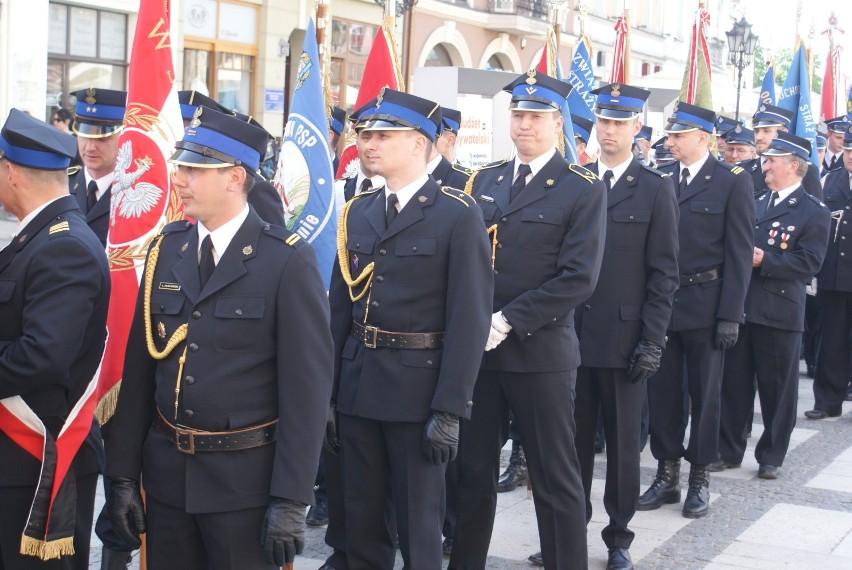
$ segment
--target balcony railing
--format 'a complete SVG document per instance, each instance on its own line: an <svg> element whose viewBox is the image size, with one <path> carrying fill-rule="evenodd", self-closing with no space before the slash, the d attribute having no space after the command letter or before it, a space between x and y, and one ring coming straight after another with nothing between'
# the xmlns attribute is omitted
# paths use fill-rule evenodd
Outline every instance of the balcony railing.
<svg viewBox="0 0 852 570"><path fill-rule="evenodd" d="M548 19L548 4L547 0L489 0L489 11L496 14L514 14L528 17L534 19L545 21Z"/></svg>

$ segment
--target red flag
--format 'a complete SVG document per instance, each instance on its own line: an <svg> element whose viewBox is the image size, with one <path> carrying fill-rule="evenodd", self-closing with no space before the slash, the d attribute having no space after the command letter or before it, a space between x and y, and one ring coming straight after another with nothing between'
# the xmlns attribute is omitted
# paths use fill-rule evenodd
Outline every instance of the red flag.
<svg viewBox="0 0 852 570"><path fill-rule="evenodd" d="M711 81L711 68L709 52L706 36L706 29L710 22L710 15L701 1L696 12L692 28L692 36L689 57L687 61L687 68L681 90L680 99L685 102L713 110L712 102Z"/></svg>
<svg viewBox="0 0 852 570"><path fill-rule="evenodd" d="M102 424L111 417L114 411L121 377L127 339L135 305L140 278L148 245L166 223L182 218L182 204L170 181L170 168L166 160L172 154L176 140L182 138L183 126L174 79L174 69L170 31L170 3L162 0L141 0L129 69L129 89L123 130L120 136L118 158L112 190L107 250L111 279L111 294L107 322L109 335L99 380L97 417Z"/></svg>
<svg viewBox="0 0 852 570"><path fill-rule="evenodd" d="M395 52L392 33L386 21L379 29L366 61L356 101L352 109L357 109L378 95L382 88L386 87L397 90L403 90L404 86L399 73L398 59ZM341 156L335 178L338 179L352 177L357 153L354 134L351 130L346 140L346 145Z"/></svg>
<svg viewBox="0 0 852 570"><path fill-rule="evenodd" d="M841 51L842 35L840 42L835 41L835 33L844 34L844 30L838 27L837 17L832 13L829 19L829 27L821 33L827 35L829 43L829 48L822 88L821 107L820 115L823 120L829 120L841 113L846 106L843 101L846 95L845 83L837 70L841 68Z"/></svg>
<svg viewBox="0 0 852 570"><path fill-rule="evenodd" d="M626 59L629 55L627 47L629 28L625 15L617 18L614 28L616 32L616 37L614 45L613 62L610 79L610 83L626 83L628 79Z"/></svg>
<svg viewBox="0 0 852 570"><path fill-rule="evenodd" d="M829 120L837 116L836 109L836 97L834 77L835 59L833 56L834 48L829 53L829 57L826 63L824 79L822 85L821 115L823 120Z"/></svg>

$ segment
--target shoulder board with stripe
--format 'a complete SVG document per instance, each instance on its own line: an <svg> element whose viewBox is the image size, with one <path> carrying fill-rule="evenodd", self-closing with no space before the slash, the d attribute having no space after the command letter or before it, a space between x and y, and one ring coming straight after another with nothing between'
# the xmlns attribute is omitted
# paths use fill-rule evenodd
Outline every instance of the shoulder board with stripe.
<svg viewBox="0 0 852 570"><path fill-rule="evenodd" d="M297 247L297 245L295 245L301 241L300 235L293 233L290 236L285 239L284 238L284 243L289 246L293 247Z"/></svg>
<svg viewBox="0 0 852 570"><path fill-rule="evenodd" d="M48 234L53 235L57 233L70 231L70 227L67 219L53 225L49 227Z"/></svg>
<svg viewBox="0 0 852 570"><path fill-rule="evenodd" d="M476 203L475 199L470 195L461 190L448 186L444 186L440 189L442 193L455 199L462 203L465 207L469 207L471 205L475 205Z"/></svg>
<svg viewBox="0 0 852 570"><path fill-rule="evenodd" d="M487 169L492 168L506 164L510 160L506 159L493 162L482 165L473 170L472 172L476 172Z"/></svg>
<svg viewBox="0 0 852 570"><path fill-rule="evenodd" d="M568 165L568 169L572 172L576 174L586 180L587 182L592 183L600 179L591 171L583 167L578 164L573 163Z"/></svg>
<svg viewBox="0 0 852 570"><path fill-rule="evenodd" d="M369 189L361 192L354 196L353 199L356 199L361 197L368 196L379 191L384 189L384 186L381 186L377 187L372 187Z"/></svg>
<svg viewBox="0 0 852 570"><path fill-rule="evenodd" d="M185 231L193 227L192 223L186 220L177 220L179 221L172 222L163 227L161 231L160 230L160 235L164 235L175 232Z"/></svg>
<svg viewBox="0 0 852 570"><path fill-rule="evenodd" d="M731 168L731 170L732 174L737 175L741 174L745 170L740 166L736 166L736 165Z"/></svg>
<svg viewBox="0 0 852 570"><path fill-rule="evenodd" d="M469 176L472 174L473 170L470 169L458 163L452 163L451 166L453 170L460 172Z"/></svg>
<svg viewBox="0 0 852 570"><path fill-rule="evenodd" d="M77 165L76 166L72 166L67 168L66 170L68 177L73 176L77 174L82 168L81 166Z"/></svg>

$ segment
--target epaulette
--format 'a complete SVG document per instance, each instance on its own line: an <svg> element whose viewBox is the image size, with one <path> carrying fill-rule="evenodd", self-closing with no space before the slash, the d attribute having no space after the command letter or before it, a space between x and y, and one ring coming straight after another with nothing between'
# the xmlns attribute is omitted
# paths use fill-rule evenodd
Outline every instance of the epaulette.
<svg viewBox="0 0 852 570"><path fill-rule="evenodd" d="M69 232L70 230L69 222L66 220L62 220L50 226L48 230L48 235L53 236L59 233L65 232Z"/></svg>
<svg viewBox="0 0 852 570"><path fill-rule="evenodd" d="M587 182L592 183L600 179L591 171L576 163L568 164L568 169L575 174L576 174L586 180Z"/></svg>
<svg viewBox="0 0 852 570"><path fill-rule="evenodd" d="M461 190L452 187L446 186L442 186L441 192L457 200L463 204L467 207L472 205L476 205L476 200L470 195Z"/></svg>
<svg viewBox="0 0 852 570"><path fill-rule="evenodd" d="M717 165L722 168L729 171L734 175L738 175L746 171L742 166L735 164L729 164L723 161L717 160Z"/></svg>
<svg viewBox="0 0 852 570"><path fill-rule="evenodd" d="M508 159L501 160L486 164L481 166L477 168L472 171L464 189L464 193L471 195L474 181L477 175L484 170L504 165L508 162Z"/></svg>
<svg viewBox="0 0 852 570"><path fill-rule="evenodd" d="M827 208L826 204L818 198L817 197L806 192L805 191L805 195L811 200L819 205L820 207Z"/></svg>
<svg viewBox="0 0 852 570"><path fill-rule="evenodd" d="M170 223L163 227L161 231L160 230L160 235L164 235L175 232L185 231L193 227L193 224L187 220L179 220Z"/></svg>
<svg viewBox="0 0 852 570"><path fill-rule="evenodd" d="M473 170L466 167L458 163L452 163L451 166L453 170L460 172L468 176L470 176L473 172Z"/></svg>
<svg viewBox="0 0 852 570"><path fill-rule="evenodd" d="M282 242L289 246L296 248L301 246L304 242L299 235L280 226L268 223L264 223L263 228L264 234L275 239L277 241Z"/></svg>
<svg viewBox="0 0 852 570"><path fill-rule="evenodd" d="M369 189L363 191L354 196L352 199L370 195L384 189L384 186L379 186L377 187L372 187Z"/></svg>
<svg viewBox="0 0 852 570"><path fill-rule="evenodd" d="M668 173L664 173L649 165L643 164L641 164L641 167L645 170L652 173L657 176L662 177L666 177L671 175Z"/></svg>
<svg viewBox="0 0 852 570"><path fill-rule="evenodd" d="M76 175L82 168L82 166L78 165L74 165L76 166L71 166L66 169L66 172L69 177L72 176Z"/></svg>
<svg viewBox="0 0 852 570"><path fill-rule="evenodd" d="M493 162L482 165L471 171L473 172L477 172L482 170L499 166L506 164L510 160L506 159L497 161Z"/></svg>

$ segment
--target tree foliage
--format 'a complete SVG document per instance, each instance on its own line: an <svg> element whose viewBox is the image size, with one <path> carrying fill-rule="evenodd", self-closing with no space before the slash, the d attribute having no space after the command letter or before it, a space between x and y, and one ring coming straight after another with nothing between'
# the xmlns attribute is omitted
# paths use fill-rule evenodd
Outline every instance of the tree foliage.
<svg viewBox="0 0 852 570"><path fill-rule="evenodd" d="M786 78L795 53L795 49L782 49L773 53L773 60L775 67L775 82L777 86L782 86ZM767 63L765 59L765 53L762 47L758 45L755 50L754 59L754 64L753 87L760 87L766 71ZM814 71L811 78L811 89L814 93L821 94L822 86L822 77L815 71L820 68L821 62L820 55L812 53L812 68Z"/></svg>

